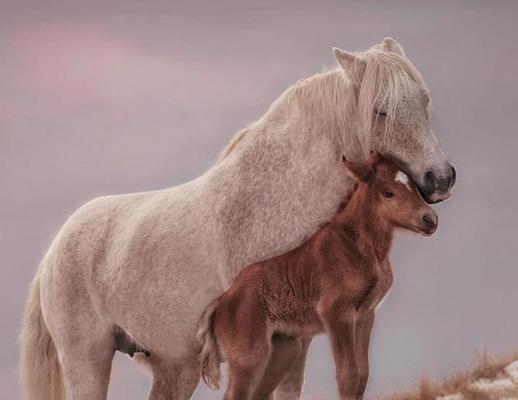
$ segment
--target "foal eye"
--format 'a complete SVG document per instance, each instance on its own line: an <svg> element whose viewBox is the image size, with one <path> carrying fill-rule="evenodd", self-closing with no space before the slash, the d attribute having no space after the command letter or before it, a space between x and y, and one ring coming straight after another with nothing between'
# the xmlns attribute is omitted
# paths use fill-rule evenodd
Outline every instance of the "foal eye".
<svg viewBox="0 0 518 400"><path fill-rule="evenodd" d="M385 198L392 198L394 195L394 193L389 191L384 191L383 194Z"/></svg>

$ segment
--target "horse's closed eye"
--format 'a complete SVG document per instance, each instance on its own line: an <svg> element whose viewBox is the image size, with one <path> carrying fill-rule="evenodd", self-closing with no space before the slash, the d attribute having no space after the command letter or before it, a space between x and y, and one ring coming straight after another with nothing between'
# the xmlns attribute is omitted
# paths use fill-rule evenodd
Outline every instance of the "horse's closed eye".
<svg viewBox="0 0 518 400"><path fill-rule="evenodd" d="M387 116L387 112L381 111L375 111L375 113L379 116L385 117Z"/></svg>

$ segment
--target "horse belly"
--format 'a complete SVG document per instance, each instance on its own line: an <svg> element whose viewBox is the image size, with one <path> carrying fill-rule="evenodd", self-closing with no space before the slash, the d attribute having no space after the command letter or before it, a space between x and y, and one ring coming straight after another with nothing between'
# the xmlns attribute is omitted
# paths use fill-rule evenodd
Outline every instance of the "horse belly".
<svg viewBox="0 0 518 400"><path fill-rule="evenodd" d="M163 204L171 200L158 196L144 207L141 215L134 214L114 230L106 259L96 269L92 279L106 314L110 319L155 356L165 359L186 358L192 357L200 349L195 334L199 317L205 306L223 291L217 268L219 257L213 239L215 235L206 217L203 225L199 220L200 216L192 211L198 201L196 192L184 186L183 190L188 192L175 197L174 207L163 210Z"/></svg>
<svg viewBox="0 0 518 400"><path fill-rule="evenodd" d="M151 273L136 280L137 285L129 287L121 282L113 287L114 297L108 304L109 311L115 321L123 327L140 344L150 350L152 354L158 355L162 358L188 358L198 351L199 344L195 338L196 327L200 316L206 305L221 293L222 289L217 273L212 266L201 262L201 260L192 260L187 263L177 262L170 264L167 269L157 269L155 274ZM185 270L184 265L190 265L189 271Z"/></svg>

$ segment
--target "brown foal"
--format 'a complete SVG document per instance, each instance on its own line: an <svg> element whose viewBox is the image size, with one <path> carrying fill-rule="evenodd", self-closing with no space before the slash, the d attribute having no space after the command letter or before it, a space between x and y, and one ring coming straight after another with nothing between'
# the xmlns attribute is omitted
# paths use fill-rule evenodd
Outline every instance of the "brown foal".
<svg viewBox="0 0 518 400"><path fill-rule="evenodd" d="M269 399L273 391L287 374L299 356L301 341L323 331L329 335L335 360L338 389L341 399L362 399L368 379L368 350L375 309L392 285L393 277L388 257L395 227L430 235L437 229L437 215L422 199L410 179L389 161L376 154L367 163L353 163L344 159L345 164L358 181L357 187L333 220L317 232L301 246L285 254L249 266L241 271L227 291L207 307L200 321L198 336L204 345L202 352L202 377L208 385L214 388L219 387L219 365L224 359L229 364L229 383L224 396L226 400Z"/></svg>

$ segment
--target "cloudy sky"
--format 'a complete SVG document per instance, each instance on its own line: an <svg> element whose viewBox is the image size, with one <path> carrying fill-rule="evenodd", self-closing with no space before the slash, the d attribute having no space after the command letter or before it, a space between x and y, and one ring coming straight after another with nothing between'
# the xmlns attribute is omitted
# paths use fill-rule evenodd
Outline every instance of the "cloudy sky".
<svg viewBox="0 0 518 400"><path fill-rule="evenodd" d="M431 239L402 235L396 242L393 258L397 283L378 313L373 341L369 397L411 385L422 376L439 377L470 364L479 350L504 354L518 347L516 234L518 185L516 177L518 140L516 131L518 112L518 2L437 1L347 2L329 1L265 1L258 2L226 1L89 1L74 5L68 1L0 1L0 283L2 328L0 332L0 398L16 399L16 339L27 287L44 252L66 217L86 200L104 194L147 190L175 185L194 178L212 164L219 151L237 130L260 116L287 86L332 64L331 46L352 50L366 49L389 35L398 39L428 82L434 99L434 124L443 145L458 170L458 182L454 198L436 207L440 215L440 231ZM320 338L313 344L307 367L306 395L335 396L333 366L326 339ZM144 399L150 382L125 357L115 358L110 399ZM217 398L199 387L195 399Z"/></svg>

